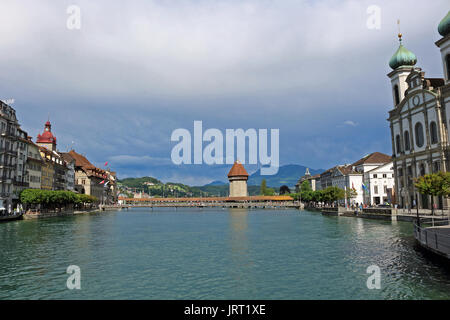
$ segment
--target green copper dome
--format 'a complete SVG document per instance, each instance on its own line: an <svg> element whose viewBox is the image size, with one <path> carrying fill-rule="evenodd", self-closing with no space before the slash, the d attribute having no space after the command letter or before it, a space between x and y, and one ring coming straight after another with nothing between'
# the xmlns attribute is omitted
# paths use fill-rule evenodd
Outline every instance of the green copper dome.
<svg viewBox="0 0 450 320"><path fill-rule="evenodd" d="M401 66L412 66L416 64L417 63L417 59L414 53L413 53L404 47L401 43L401 37L399 37L400 39L400 45L398 49L392 57L389 62L389 66L393 69L396 69Z"/></svg>
<svg viewBox="0 0 450 320"><path fill-rule="evenodd" d="M450 10L444 18L443 18L439 24L438 28L438 32L444 37L447 36L450 32Z"/></svg>

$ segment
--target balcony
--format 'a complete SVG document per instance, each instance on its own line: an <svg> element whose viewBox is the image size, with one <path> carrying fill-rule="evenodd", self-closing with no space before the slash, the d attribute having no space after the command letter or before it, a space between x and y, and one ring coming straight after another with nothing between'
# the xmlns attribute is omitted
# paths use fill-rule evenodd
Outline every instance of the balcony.
<svg viewBox="0 0 450 320"><path fill-rule="evenodd" d="M15 186L24 187L28 187L29 185L29 183L27 182L17 181L13 180L13 182Z"/></svg>
<svg viewBox="0 0 450 320"><path fill-rule="evenodd" d="M14 133L13 131L6 130L1 132L0 131L0 135L5 138L16 140L17 138L17 137Z"/></svg>
<svg viewBox="0 0 450 320"><path fill-rule="evenodd" d="M11 150L12 149L7 149L4 147L0 147L0 154L4 154L5 153L13 156L17 156L17 151Z"/></svg>
<svg viewBox="0 0 450 320"><path fill-rule="evenodd" d="M6 176L0 176L0 183L5 184L10 184L14 181L12 179Z"/></svg>

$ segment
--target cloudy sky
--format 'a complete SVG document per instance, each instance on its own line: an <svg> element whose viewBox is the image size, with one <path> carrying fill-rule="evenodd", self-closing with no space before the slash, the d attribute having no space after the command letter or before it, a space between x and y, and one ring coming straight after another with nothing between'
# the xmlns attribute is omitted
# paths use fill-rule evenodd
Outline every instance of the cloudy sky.
<svg viewBox="0 0 450 320"><path fill-rule="evenodd" d="M174 143L169 140L173 130L183 127L193 132L193 120L203 120L203 128L234 129L263 128L280 130L280 164L300 164L314 168L327 168L339 163L350 163L373 151L391 153L390 134L386 118L392 104L388 74L388 61L397 48L397 19L400 19L405 46L418 56L418 65L431 77L442 77L440 54L434 43L439 37L436 26L449 10L448 1L376 0L367 1L353 0L186 0L180 1L58 0L0 0L0 99L13 98L21 126L34 138L42 131L44 122L50 117L60 150L64 151L72 146L98 166L108 160L120 177L150 175L161 179L196 184L218 179L227 171L227 167L184 166L180 168L171 163L170 156ZM81 29L67 29L67 7L77 5L81 11ZM371 15L367 11L372 4L381 8L380 29L368 29L367 22Z"/></svg>

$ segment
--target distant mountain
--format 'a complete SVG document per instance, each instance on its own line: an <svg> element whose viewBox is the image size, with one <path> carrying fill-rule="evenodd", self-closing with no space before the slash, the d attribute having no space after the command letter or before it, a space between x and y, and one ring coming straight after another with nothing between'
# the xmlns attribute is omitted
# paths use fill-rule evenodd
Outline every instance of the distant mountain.
<svg viewBox="0 0 450 320"><path fill-rule="evenodd" d="M210 183L204 185L205 187L208 186L214 186L227 185L228 183L221 181L218 180L214 181Z"/></svg>
<svg viewBox="0 0 450 320"><path fill-rule="evenodd" d="M147 177L119 179L119 186L127 187L129 191L142 191L153 196L218 196L227 196L229 191L229 183L220 180L216 180L203 186L191 186L181 183L167 182L165 183L155 178L147 176ZM266 176L262 176L259 169L254 173L250 175L248 182L248 189L249 195L258 195L260 190L260 186L263 179L266 179L267 187L275 188L277 193L280 186L285 185L293 189L299 178L305 175L306 167L299 165L285 165L279 167L279 171L276 175ZM319 169L310 169L311 176L322 172L325 170ZM229 167L224 167L222 175L226 177ZM246 168L248 172L252 171ZM194 177L196 172L194 171Z"/></svg>
<svg viewBox="0 0 450 320"><path fill-rule="evenodd" d="M296 165L293 164L289 165L280 166L277 175L261 175L260 170L259 169L249 177L248 185L261 185L262 180L265 179L268 186L278 188L283 185L287 185L291 188L294 187L300 177L304 176L307 167L300 165ZM321 173L326 170L320 169L313 169L309 168L311 175L313 175Z"/></svg>

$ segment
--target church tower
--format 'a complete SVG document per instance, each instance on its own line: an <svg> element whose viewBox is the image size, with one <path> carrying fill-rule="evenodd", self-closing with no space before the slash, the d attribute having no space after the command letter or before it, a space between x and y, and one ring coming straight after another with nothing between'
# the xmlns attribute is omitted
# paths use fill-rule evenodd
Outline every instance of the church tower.
<svg viewBox="0 0 450 320"><path fill-rule="evenodd" d="M44 132L41 134L43 135L39 134L37 136L36 144L45 148L51 151L56 151L56 137L52 134L51 129L51 124L48 120L45 124Z"/></svg>
<svg viewBox="0 0 450 320"><path fill-rule="evenodd" d="M229 196L232 197L244 197L248 196L247 185L248 176L249 176L247 172L243 166L239 161L235 161L235 162L228 174L228 178L230 183Z"/></svg>
<svg viewBox="0 0 450 320"><path fill-rule="evenodd" d="M450 83L450 10L445 17L441 21L439 24L438 29L439 34L443 37L435 43L439 48L440 48L444 72L445 84Z"/></svg>
<svg viewBox="0 0 450 320"><path fill-rule="evenodd" d="M389 62L389 66L394 70L387 75L391 80L392 91L394 106L394 108L402 101L405 96L405 93L408 88L408 83L407 85L406 79L411 72L415 70L414 66L417 62L417 58L414 54L403 46L402 41L402 34L398 33L399 43L400 41L399 47L395 53L391 58ZM419 67L415 69L419 71Z"/></svg>

